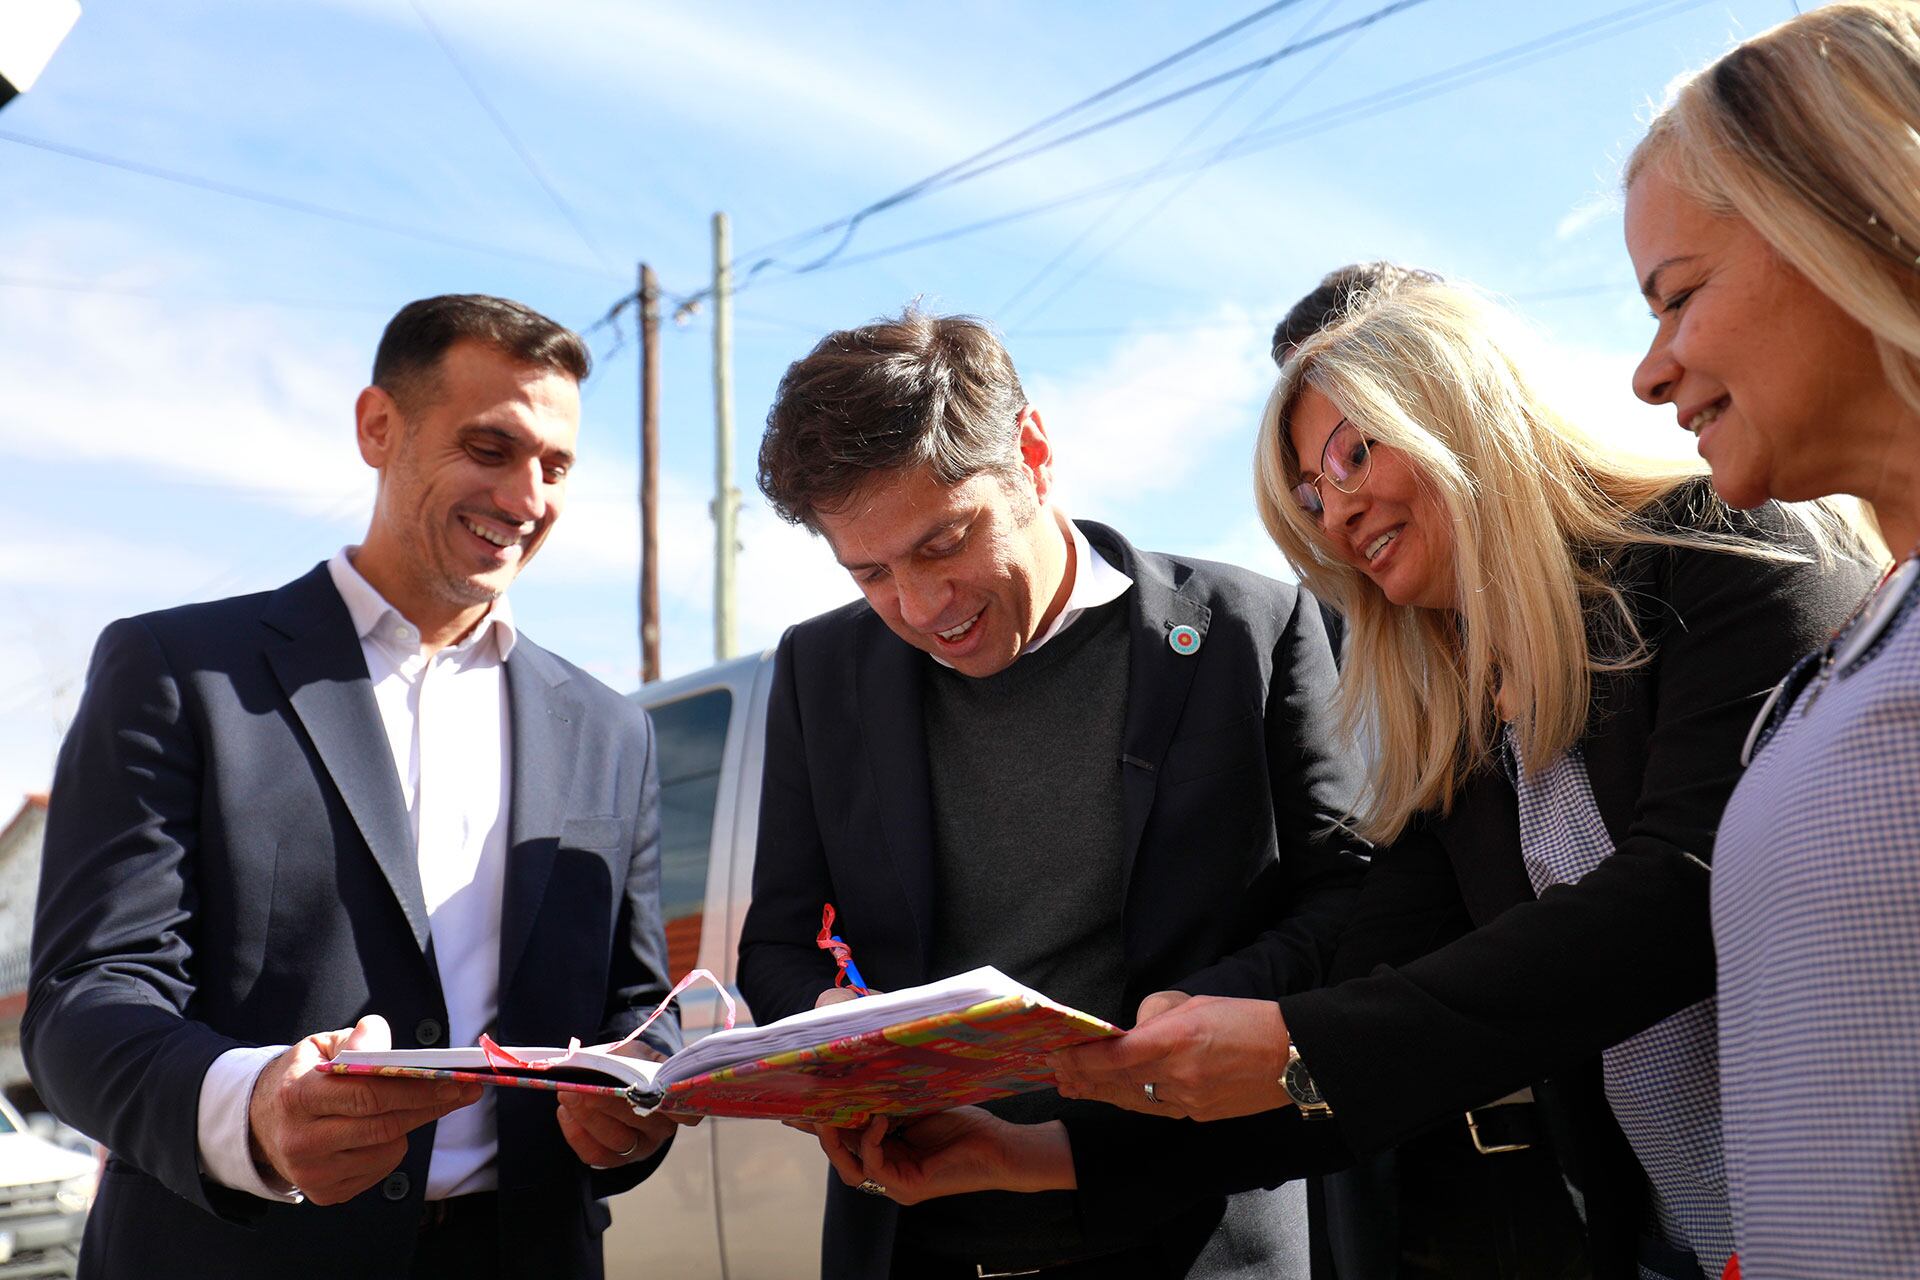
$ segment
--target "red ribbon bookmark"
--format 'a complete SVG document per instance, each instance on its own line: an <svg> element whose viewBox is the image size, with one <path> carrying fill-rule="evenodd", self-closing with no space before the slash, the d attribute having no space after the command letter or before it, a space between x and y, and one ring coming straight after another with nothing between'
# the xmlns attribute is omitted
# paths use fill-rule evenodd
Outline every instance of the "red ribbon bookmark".
<svg viewBox="0 0 1920 1280"><path fill-rule="evenodd" d="M858 968L854 966L849 945L833 934L832 927L835 917L835 910L831 902L823 905L822 926L815 942L818 947L831 953L834 957L837 969L835 987L846 986L863 997L872 993L858 979Z"/></svg>

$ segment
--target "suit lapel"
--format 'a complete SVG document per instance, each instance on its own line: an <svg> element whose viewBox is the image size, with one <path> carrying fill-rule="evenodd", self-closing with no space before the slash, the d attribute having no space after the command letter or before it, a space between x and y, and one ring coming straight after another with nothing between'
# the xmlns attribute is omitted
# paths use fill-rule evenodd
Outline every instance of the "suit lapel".
<svg viewBox="0 0 1920 1280"><path fill-rule="evenodd" d="M1183 595L1161 561L1140 556L1116 531L1091 522L1079 522L1091 545L1134 581L1128 596L1130 623L1128 694L1121 761L1125 824L1122 895L1127 891L1157 790L1159 771L1184 710L1210 620L1210 609ZM1169 641L1174 628L1190 626L1198 637L1189 649L1177 652Z"/></svg>
<svg viewBox="0 0 1920 1280"><path fill-rule="evenodd" d="M265 649L266 656L291 705L404 912L416 943L424 954L431 940L412 827L358 637L324 564L272 596L262 619L286 639Z"/></svg>
<svg viewBox="0 0 1920 1280"><path fill-rule="evenodd" d="M1487 857L1489 849L1520 849L1520 835L1516 793L1497 764L1489 764L1469 779L1451 813L1435 822L1434 831L1449 854L1467 911L1476 926L1483 926L1510 907L1535 897L1522 858Z"/></svg>
<svg viewBox="0 0 1920 1280"><path fill-rule="evenodd" d="M569 674L551 656L521 637L505 667L509 707L512 756L507 861L501 920L500 990L504 999L533 930L557 854L559 833L571 809L582 718L581 704L563 689Z"/></svg>
<svg viewBox="0 0 1920 1280"><path fill-rule="evenodd" d="M927 657L892 634L876 616L867 615L851 653L858 714L886 850L897 882L902 889L917 937L920 971L914 981L923 981L931 958L933 888L931 790L922 700Z"/></svg>

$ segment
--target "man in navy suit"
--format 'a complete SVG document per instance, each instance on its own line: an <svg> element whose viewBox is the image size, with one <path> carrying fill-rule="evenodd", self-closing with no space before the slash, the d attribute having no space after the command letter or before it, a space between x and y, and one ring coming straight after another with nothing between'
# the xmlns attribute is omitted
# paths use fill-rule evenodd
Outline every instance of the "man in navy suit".
<svg viewBox="0 0 1920 1280"><path fill-rule="evenodd" d="M794 626L780 644L770 700L753 898L741 936L740 986L761 1022L846 996L815 939L828 901L868 983L898 989L988 963L1066 1003L1128 1026L1141 999L1270 930L1276 938L1274 983L1291 991L1315 986L1364 866L1334 821L1351 803L1358 761L1334 744L1329 704L1336 673L1317 604L1306 592L1230 566L1140 550L1110 527L1069 520L1053 499L1054 452L1001 343L977 320L908 314L828 336L785 374L760 452L761 486L780 513L819 532L866 599ZM1063 1100L1049 1090L930 1117L887 1137L884 1178L865 1175L856 1135L820 1134L839 1177L829 1186L822 1273L833 1280L950 1280L1005 1275L1122 1280L1307 1276L1305 1198L1300 1186L1265 1188L1294 1169L1252 1164L1253 1153L1300 1153L1299 1172L1329 1153L1292 1108L1247 1122L1202 1126Z"/></svg>
<svg viewBox="0 0 1920 1280"><path fill-rule="evenodd" d="M519 634L503 593L540 548L563 506L590 356L578 336L510 300L460 294L411 303L390 322L355 413L359 452L380 477L368 536L280 590L124 619L104 631L52 787L23 1041L34 1080L54 1111L111 1150L81 1253L83 1277L599 1277L606 1196L633 1186L658 1164L673 1125L597 1099L417 1081L333 1077L316 1069L342 1047L464 1046L484 1032L507 1044L623 1037L667 995L660 913L657 772L650 724L634 705ZM670 1018L647 1033L657 1052L677 1047Z"/></svg>

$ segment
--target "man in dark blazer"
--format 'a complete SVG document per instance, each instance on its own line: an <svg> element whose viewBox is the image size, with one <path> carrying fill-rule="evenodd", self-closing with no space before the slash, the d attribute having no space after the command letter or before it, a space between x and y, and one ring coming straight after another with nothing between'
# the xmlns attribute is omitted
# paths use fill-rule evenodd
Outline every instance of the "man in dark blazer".
<svg viewBox="0 0 1920 1280"><path fill-rule="evenodd" d="M1316 602L1293 588L1232 567L1139 551L1111 528L1070 522L1050 503L1053 461L1045 429L998 341L977 321L909 312L898 319L828 336L784 376L760 454L761 484L779 512L820 532L867 599L793 627L781 643L771 698L753 899L741 936L740 987L762 1022L837 999L835 963L815 945L826 902L868 983L898 989L988 962L1054 997L1125 1025L1142 997L1276 925L1290 939L1289 983L1315 986L1363 864L1331 823L1350 801L1356 770L1328 741L1333 665ZM848 1134L821 1132L838 1177L830 1182L822 1273L835 1279L1026 1274L1061 1277L1305 1276L1304 1199L1262 1151L1312 1148L1295 1113L1212 1128L1066 1103L1049 1091L925 1119L889 1137L899 1176L866 1177ZM1250 1189L1236 1196L1192 1189L1193 1159L1208 1162L1208 1179Z"/></svg>
<svg viewBox="0 0 1920 1280"><path fill-rule="evenodd" d="M103 633L52 786L23 1042L34 1081L55 1112L111 1150L80 1256L83 1277L599 1277L605 1197L635 1184L659 1163L671 1123L548 1093L327 1075L316 1068L341 1047L470 1045L482 1031L509 1045L624 1036L667 995L658 895L657 772L648 720L626 700L517 633L502 593L542 543L562 507L589 355L577 336L515 302L463 294L409 304L390 323L355 413L359 448L380 479L367 539L279 590L117 621ZM678 1042L668 1019L648 1034L662 1053Z"/></svg>

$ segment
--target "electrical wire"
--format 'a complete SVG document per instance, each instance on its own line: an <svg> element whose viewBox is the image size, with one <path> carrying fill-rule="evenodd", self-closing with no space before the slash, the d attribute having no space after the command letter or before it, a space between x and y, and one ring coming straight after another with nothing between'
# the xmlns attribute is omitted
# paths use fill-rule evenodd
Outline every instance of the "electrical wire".
<svg viewBox="0 0 1920 1280"><path fill-rule="evenodd" d="M1136 181L1164 180L1262 151L1478 83L1493 76L1583 46L1601 38L1622 34L1715 0L1649 0L1550 33L1368 95L1360 96L1168 166L1153 166L1085 187L1042 202L843 258L817 270L841 270L972 235L1121 191ZM754 282L758 288L799 278L797 274Z"/></svg>
<svg viewBox="0 0 1920 1280"><path fill-rule="evenodd" d="M262 205L432 243L467 252L527 262L559 270L603 277L625 278L602 267L563 260L483 242L454 237L426 229L280 195L1 129L0 140L81 161Z"/></svg>
<svg viewBox="0 0 1920 1280"><path fill-rule="evenodd" d="M1071 276L1023 315L1021 321L1030 323L1088 274L1100 262L1183 195L1205 172L1196 170L1161 198L1154 206L1086 260ZM998 310L1008 312L1069 259L1075 251L1149 183L1144 179L1129 188L1103 214L1023 285ZM1354 27L1345 39L1229 140L1237 141L1257 129L1297 96L1352 47L1367 27ZM1258 83L1257 77L1248 80L1163 157L1161 168L1175 160L1246 91ZM1341 0L1330 0L1296 34L1296 38L1316 26Z"/></svg>
<svg viewBox="0 0 1920 1280"><path fill-rule="evenodd" d="M942 177L928 179L853 216L845 224L844 234L834 248L806 263L791 267L773 257L761 257L746 268L740 288L747 286L764 271L775 266L794 274L806 274L832 264L849 246L860 223L873 214L933 191L947 189L1084 139L1230 81L1260 72L1280 61L1296 56L1351 32L1368 27L1429 0L1394 0L1390 3L1347 24L1315 36L1293 42L1265 56L1201 80L1010 155L999 156L968 167L952 166Z"/></svg>
<svg viewBox="0 0 1920 1280"><path fill-rule="evenodd" d="M741 253L735 260L736 269L754 259L779 252L818 237L856 225L874 214L922 194L930 185L985 159L1141 82L1277 12L1297 4L1301 0L1278 0L1067 106L1060 109L998 141L846 216Z"/></svg>
<svg viewBox="0 0 1920 1280"><path fill-rule="evenodd" d="M503 114L497 109L419 0L410 0L414 12L473 96L533 178L594 257L611 273L615 268L570 204L562 197L528 149L509 126Z"/></svg>

